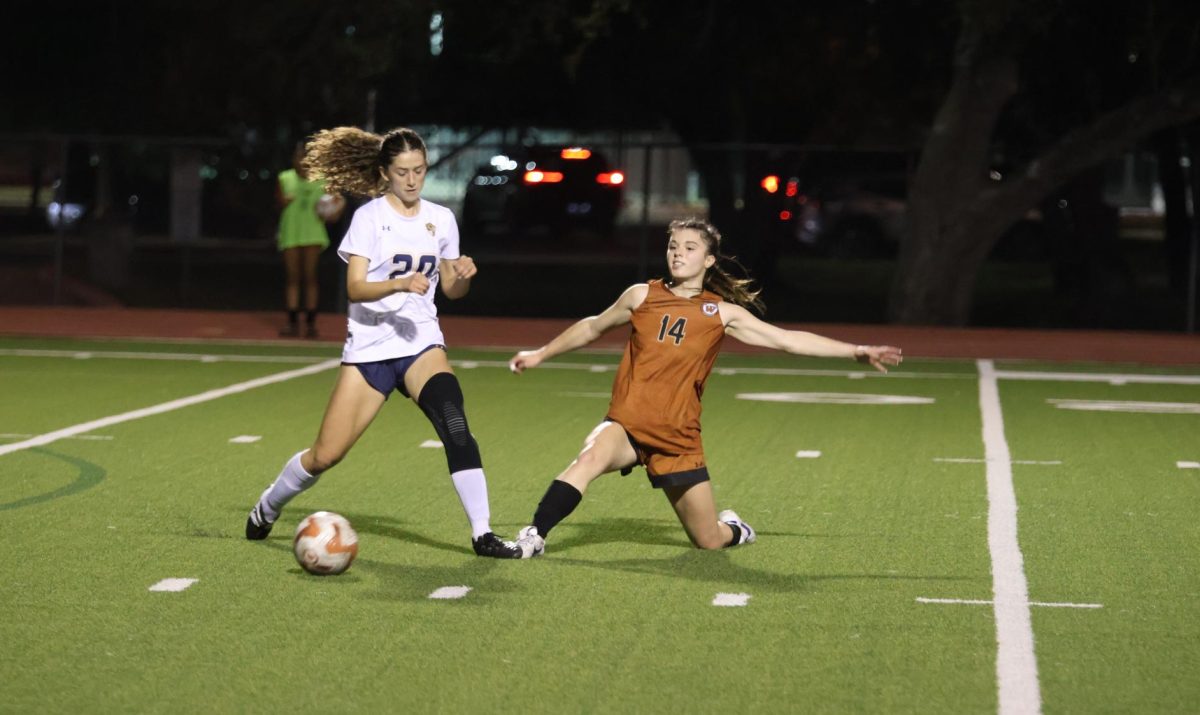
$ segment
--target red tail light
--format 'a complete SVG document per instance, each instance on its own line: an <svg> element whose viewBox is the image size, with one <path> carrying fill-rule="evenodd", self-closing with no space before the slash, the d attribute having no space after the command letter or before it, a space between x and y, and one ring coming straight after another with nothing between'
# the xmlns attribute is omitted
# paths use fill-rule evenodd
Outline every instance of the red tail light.
<svg viewBox="0 0 1200 715"><path fill-rule="evenodd" d="M560 183L563 179L563 173L551 171L532 170L525 173L524 178L525 183L531 184L546 183Z"/></svg>
<svg viewBox="0 0 1200 715"><path fill-rule="evenodd" d="M779 221L789 221L792 217L792 211L784 210L779 213Z"/></svg>
<svg viewBox="0 0 1200 715"><path fill-rule="evenodd" d="M786 187L785 194L789 197L793 197L797 195L798 191L798 182L796 179L792 179L787 182Z"/></svg>
<svg viewBox="0 0 1200 715"><path fill-rule="evenodd" d="M591 154L591 150L580 147L569 147L561 150L560 154L561 158L571 160L584 160L590 158Z"/></svg>
<svg viewBox="0 0 1200 715"><path fill-rule="evenodd" d="M597 182L601 184L614 185L618 185L623 183L625 177L622 172L617 171L612 172L602 173L597 175Z"/></svg>
<svg viewBox="0 0 1200 715"><path fill-rule="evenodd" d="M777 192L779 188L779 177L775 175L769 175L764 177L760 183L762 188L769 193L773 194Z"/></svg>

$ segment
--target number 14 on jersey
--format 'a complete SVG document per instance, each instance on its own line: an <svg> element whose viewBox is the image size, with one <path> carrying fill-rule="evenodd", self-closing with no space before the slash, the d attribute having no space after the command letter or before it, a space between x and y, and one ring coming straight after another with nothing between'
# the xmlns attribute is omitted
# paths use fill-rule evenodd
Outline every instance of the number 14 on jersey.
<svg viewBox="0 0 1200 715"><path fill-rule="evenodd" d="M667 336L673 337L675 345L679 345L685 337L685 332L686 318L680 317L671 322L671 316L664 314L662 318L660 330L657 338L659 342L664 342Z"/></svg>

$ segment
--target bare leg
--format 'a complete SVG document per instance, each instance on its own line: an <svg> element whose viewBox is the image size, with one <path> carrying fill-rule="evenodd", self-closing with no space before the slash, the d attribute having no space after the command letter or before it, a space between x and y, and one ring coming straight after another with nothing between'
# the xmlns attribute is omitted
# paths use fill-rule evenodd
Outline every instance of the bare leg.
<svg viewBox="0 0 1200 715"><path fill-rule="evenodd" d="M299 248L290 248L282 251L281 256L284 264L285 274L285 305L288 315L288 325L280 331L280 335L286 337L293 337L299 335L298 315L300 302L301 257Z"/></svg>
<svg viewBox="0 0 1200 715"><path fill-rule="evenodd" d="M583 494L592 481L604 474L637 464L637 456L629 442L623 427L616 423L605 421L596 427L588 436L578 456L556 479L568 483Z"/></svg>
<svg viewBox="0 0 1200 715"><path fill-rule="evenodd" d="M284 506L303 491L313 486L321 474L339 462L371 422L384 402L384 396L369 386L354 366L343 366L336 382L317 438L312 447L293 456L259 498L247 521L246 532L247 539L258 540L266 538Z"/></svg>
<svg viewBox="0 0 1200 715"><path fill-rule="evenodd" d="M381 393L370 386L355 366L342 366L332 393L317 437L311 448L301 457L301 464L305 470L316 476L337 464L361 436L383 406L385 399Z"/></svg>
<svg viewBox="0 0 1200 715"><path fill-rule="evenodd" d="M318 308L319 294L318 265L322 247L315 245L300 247L300 266L305 296L304 303L305 310L314 311Z"/></svg>
<svg viewBox="0 0 1200 715"><path fill-rule="evenodd" d="M667 487L663 490L693 544L700 549L717 549L728 546L733 537L733 532L729 525L718 520L711 483L707 481L685 486Z"/></svg>
<svg viewBox="0 0 1200 715"><path fill-rule="evenodd" d="M289 248L281 252L285 270L285 306L287 310L292 311L299 310L300 304L301 260L300 248Z"/></svg>

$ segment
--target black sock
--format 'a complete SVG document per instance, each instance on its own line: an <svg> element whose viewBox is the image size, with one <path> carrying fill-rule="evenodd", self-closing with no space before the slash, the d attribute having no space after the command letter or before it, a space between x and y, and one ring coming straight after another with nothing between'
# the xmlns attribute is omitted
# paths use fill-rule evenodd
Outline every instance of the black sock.
<svg viewBox="0 0 1200 715"><path fill-rule="evenodd" d="M298 324L299 311L295 309L288 309L288 325L295 328Z"/></svg>
<svg viewBox="0 0 1200 715"><path fill-rule="evenodd" d="M309 327L311 327L315 325L317 314L317 310L308 310L306 313L306 322Z"/></svg>
<svg viewBox="0 0 1200 715"><path fill-rule="evenodd" d="M727 548L738 545L742 532L739 526L733 523L728 522L724 522L732 529L732 539L726 546Z"/></svg>
<svg viewBox="0 0 1200 715"><path fill-rule="evenodd" d="M575 509L582 499L582 493L570 484L559 480L553 480L539 504L533 518L533 524L537 529L539 535L545 538L553 527L565 518Z"/></svg>

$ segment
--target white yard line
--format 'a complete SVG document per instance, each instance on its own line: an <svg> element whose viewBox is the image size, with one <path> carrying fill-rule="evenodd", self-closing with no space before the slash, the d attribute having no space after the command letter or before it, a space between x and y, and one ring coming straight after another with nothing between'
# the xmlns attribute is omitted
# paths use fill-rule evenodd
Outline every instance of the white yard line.
<svg viewBox="0 0 1200 715"><path fill-rule="evenodd" d="M934 598L919 597L915 600L920 603L933 604L976 605L991 605L995 602L991 600ZM1029 606L1045 607L1091 609L1098 609L1103 608L1103 604L1085 603L1034 602L1030 602Z"/></svg>
<svg viewBox="0 0 1200 715"><path fill-rule="evenodd" d="M1200 375L1159 375L1125 374L1072 373L1028 371L994 370L995 378L1037 381L1098 382L1105 382L1116 384L1139 383L1200 385Z"/></svg>
<svg viewBox="0 0 1200 715"><path fill-rule="evenodd" d="M281 363L311 364L323 359L319 357L278 355L245 355L120 351L69 350L9 349L0 349L0 356L87 359L101 358L106 359L158 360L173 361L195 361L208 363L221 362Z"/></svg>
<svg viewBox="0 0 1200 715"><path fill-rule="evenodd" d="M121 359L214 362L287 363L313 363L323 358L312 356L224 354L94 350L0 349L0 356L69 358L74 359ZM1119 373L1086 373L1039 371L995 370L996 378L1005 379L1080 382L1106 382L1117 385L1142 383L1200 385L1200 375L1162 375ZM840 377L851 379L875 378L940 379L974 379L974 375L967 373L893 371L885 375L874 371L789 368L717 367L712 373L723 376L742 375ZM590 363L551 362L541 364L542 368L603 372L615 370L616 362ZM452 365L465 369L487 367L508 369L508 361L488 360L450 360ZM272 346L285 344L278 341L231 341L227 344L248 345L258 344ZM191 344L195 341L163 339L146 341L173 344ZM471 349L487 351L487 346ZM620 351L602 351L616 354ZM209 343L222 341L203 341Z"/></svg>
<svg viewBox="0 0 1200 715"><path fill-rule="evenodd" d="M988 504L988 543L992 563L994 610L997 639L997 668L999 711L1002 715L1041 713L1041 698L1028 595L1028 588L1017 536L1017 508L1009 448L1006 440L998 389L997 373L991 360L978 360L979 388L983 440L985 448Z"/></svg>
<svg viewBox="0 0 1200 715"><path fill-rule="evenodd" d="M11 444L0 446L0 456L21 450L45 445L69 437L117 424L163 413L221 398L230 395L320 372L336 367L340 364L340 359L333 359L309 366L243 382L152 406L94 420L40 435L32 438Z"/></svg>
<svg viewBox="0 0 1200 715"><path fill-rule="evenodd" d="M945 463L966 463L971 464L986 463L988 460L980 458L948 458L936 457L931 461ZM1062 465L1062 460L1012 460L1010 464L1031 465Z"/></svg>

